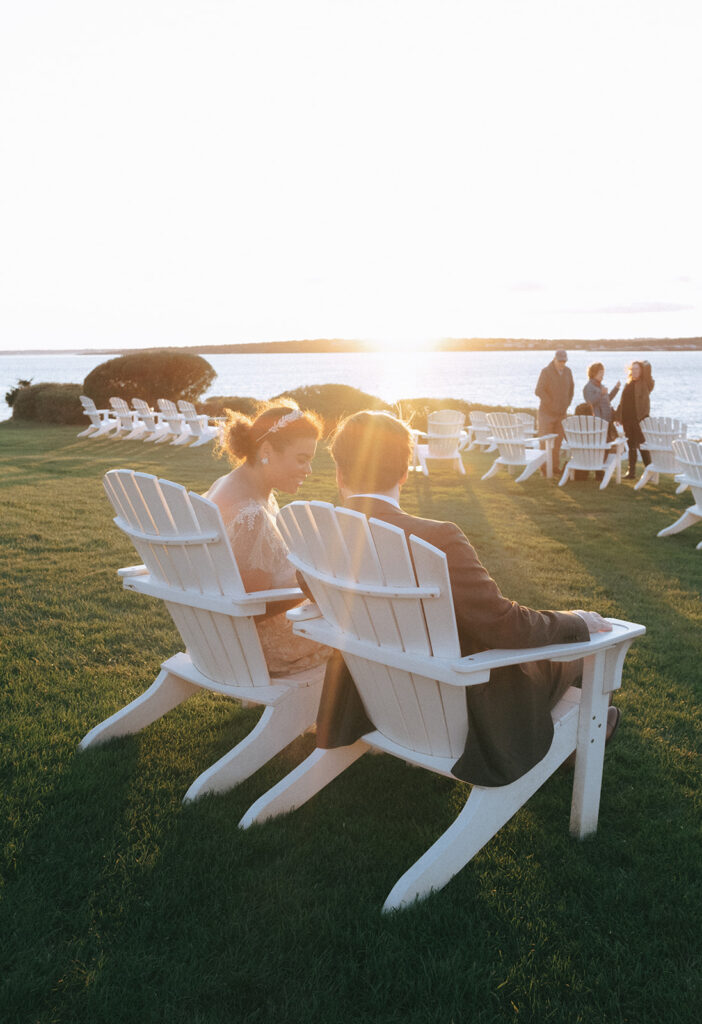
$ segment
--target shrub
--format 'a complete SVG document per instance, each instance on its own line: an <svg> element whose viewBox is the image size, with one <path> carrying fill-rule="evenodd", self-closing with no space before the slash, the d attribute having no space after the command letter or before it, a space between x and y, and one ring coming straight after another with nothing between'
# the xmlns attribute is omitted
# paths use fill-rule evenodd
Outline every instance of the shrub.
<svg viewBox="0 0 702 1024"><path fill-rule="evenodd" d="M250 417L255 416L261 402L255 398L244 396L213 396L196 404L197 412L220 418L225 415L225 409L230 409Z"/></svg>
<svg viewBox="0 0 702 1024"><path fill-rule="evenodd" d="M283 393L271 400L276 401L291 397L302 409L310 409L318 413L323 419L326 433L331 431L340 419L365 409L392 411L392 407L378 398L348 385L340 384L323 384L325 385L304 386Z"/></svg>
<svg viewBox="0 0 702 1024"><path fill-rule="evenodd" d="M83 391L81 384L57 383L40 383L19 389L12 406L12 418L19 420L31 420L42 423L63 424L86 424L79 398Z"/></svg>
<svg viewBox="0 0 702 1024"><path fill-rule="evenodd" d="M110 397L122 397L129 403L133 397L140 398L154 406L159 398L175 401L183 399L194 403L203 392L209 388L216 376L216 371L202 356L175 349L159 349L131 353L111 359L99 365L86 377L83 387L83 393L94 400L98 407L107 407Z"/></svg>
<svg viewBox="0 0 702 1024"><path fill-rule="evenodd" d="M20 390L30 386L33 378L28 379L30 380L19 379L17 382L17 386L5 393L5 400L8 406L12 407L17 396Z"/></svg>

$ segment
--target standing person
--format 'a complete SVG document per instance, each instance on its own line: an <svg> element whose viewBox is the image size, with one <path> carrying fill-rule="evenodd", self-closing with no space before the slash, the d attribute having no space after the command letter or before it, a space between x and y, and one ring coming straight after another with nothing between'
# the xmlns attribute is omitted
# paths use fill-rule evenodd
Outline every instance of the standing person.
<svg viewBox="0 0 702 1024"><path fill-rule="evenodd" d="M617 394L622 384L618 381L610 392L603 383L604 367L601 362L595 362L588 367L588 381L583 389L584 400L590 404L593 415L602 419L610 425L614 418L614 412L611 405L611 401Z"/></svg>
<svg viewBox="0 0 702 1024"><path fill-rule="evenodd" d="M337 467L337 482L344 506L389 523L438 547L446 555L461 652L465 655L492 648L524 648L586 641L591 633L611 630L610 624L594 611L538 611L506 599L488 573L466 535L452 522L424 519L404 512L399 505L400 489L407 480L414 439L405 423L384 412L363 411L347 418L336 429L330 449ZM457 777L481 786L501 786L516 780L542 759L553 741L553 724L550 711L566 690L582 676L582 660L560 663L541 661L494 668L487 684L466 688L469 728L465 750L452 769ZM323 749L351 744L372 727L340 653L335 652L327 667L317 721L317 745ZM608 711L607 734L610 739L619 723L620 711L612 706Z"/></svg>
<svg viewBox="0 0 702 1024"><path fill-rule="evenodd" d="M640 425L641 421L650 415L650 395L655 383L651 375L651 364L647 361L633 361L628 368L628 379L623 389L619 406L615 414L615 419L622 423L628 444L628 471L624 479L635 479L636 473L637 452L644 440ZM650 464L650 453L642 448L641 455L644 466Z"/></svg>
<svg viewBox="0 0 702 1024"><path fill-rule="evenodd" d="M555 352L554 359L541 371L535 391L540 400L538 415L538 429L540 435L557 434L553 447L553 474L557 477L560 465L560 450L564 435L562 424L574 394L574 384L572 372L567 366L567 351L560 349ZM542 475L546 475L546 470L542 467Z"/></svg>
<svg viewBox="0 0 702 1024"><path fill-rule="evenodd" d="M218 505L246 591L253 591L296 586L295 573L287 559L287 547L276 525L275 517L279 510L274 491L279 489L294 494L311 472L311 464L321 432L321 422L315 413L286 404L269 406L252 419L229 409L221 446L234 468L211 485L205 496ZM331 650L306 638L296 636L284 612L299 601L272 603L265 615L257 618L256 627L269 671L272 676L288 675L323 663L330 657Z"/></svg>

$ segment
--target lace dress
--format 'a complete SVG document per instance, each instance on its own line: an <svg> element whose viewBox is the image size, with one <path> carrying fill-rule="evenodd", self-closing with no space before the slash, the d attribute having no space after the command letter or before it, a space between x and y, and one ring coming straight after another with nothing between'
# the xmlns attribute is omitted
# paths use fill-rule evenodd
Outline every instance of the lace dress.
<svg viewBox="0 0 702 1024"><path fill-rule="evenodd" d="M246 501L235 512L224 519L225 527L240 571L260 570L272 575L271 588L297 586L296 574L287 560L287 548L274 520L280 507L272 494L267 503L253 499ZM323 663L330 657L331 649L308 639L293 634L291 622L282 613L257 623L258 634L271 677L303 671Z"/></svg>

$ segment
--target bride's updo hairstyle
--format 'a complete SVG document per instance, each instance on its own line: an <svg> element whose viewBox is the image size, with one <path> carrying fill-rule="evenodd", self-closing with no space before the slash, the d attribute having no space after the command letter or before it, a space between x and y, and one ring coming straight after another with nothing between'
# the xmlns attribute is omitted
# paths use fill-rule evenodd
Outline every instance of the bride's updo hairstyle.
<svg viewBox="0 0 702 1024"><path fill-rule="evenodd" d="M251 463L257 462L259 448L263 441L268 441L275 450L279 452L292 442L301 438L312 438L317 442L322 434L322 426L320 418L311 410L301 410L291 400L282 405L270 405L264 408L253 418L231 410L225 410L227 418L222 437L221 448L227 455L232 465L244 461Z"/></svg>

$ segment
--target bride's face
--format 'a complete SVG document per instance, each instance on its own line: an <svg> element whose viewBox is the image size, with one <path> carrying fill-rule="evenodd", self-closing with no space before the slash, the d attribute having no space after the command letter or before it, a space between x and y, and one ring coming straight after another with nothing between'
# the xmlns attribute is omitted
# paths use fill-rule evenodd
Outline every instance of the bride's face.
<svg viewBox="0 0 702 1024"><path fill-rule="evenodd" d="M311 472L311 463L314 457L316 449L316 441L312 438L300 438L290 443L279 452L271 447L269 456L268 471L268 477L273 488L290 493L296 493L299 487Z"/></svg>

